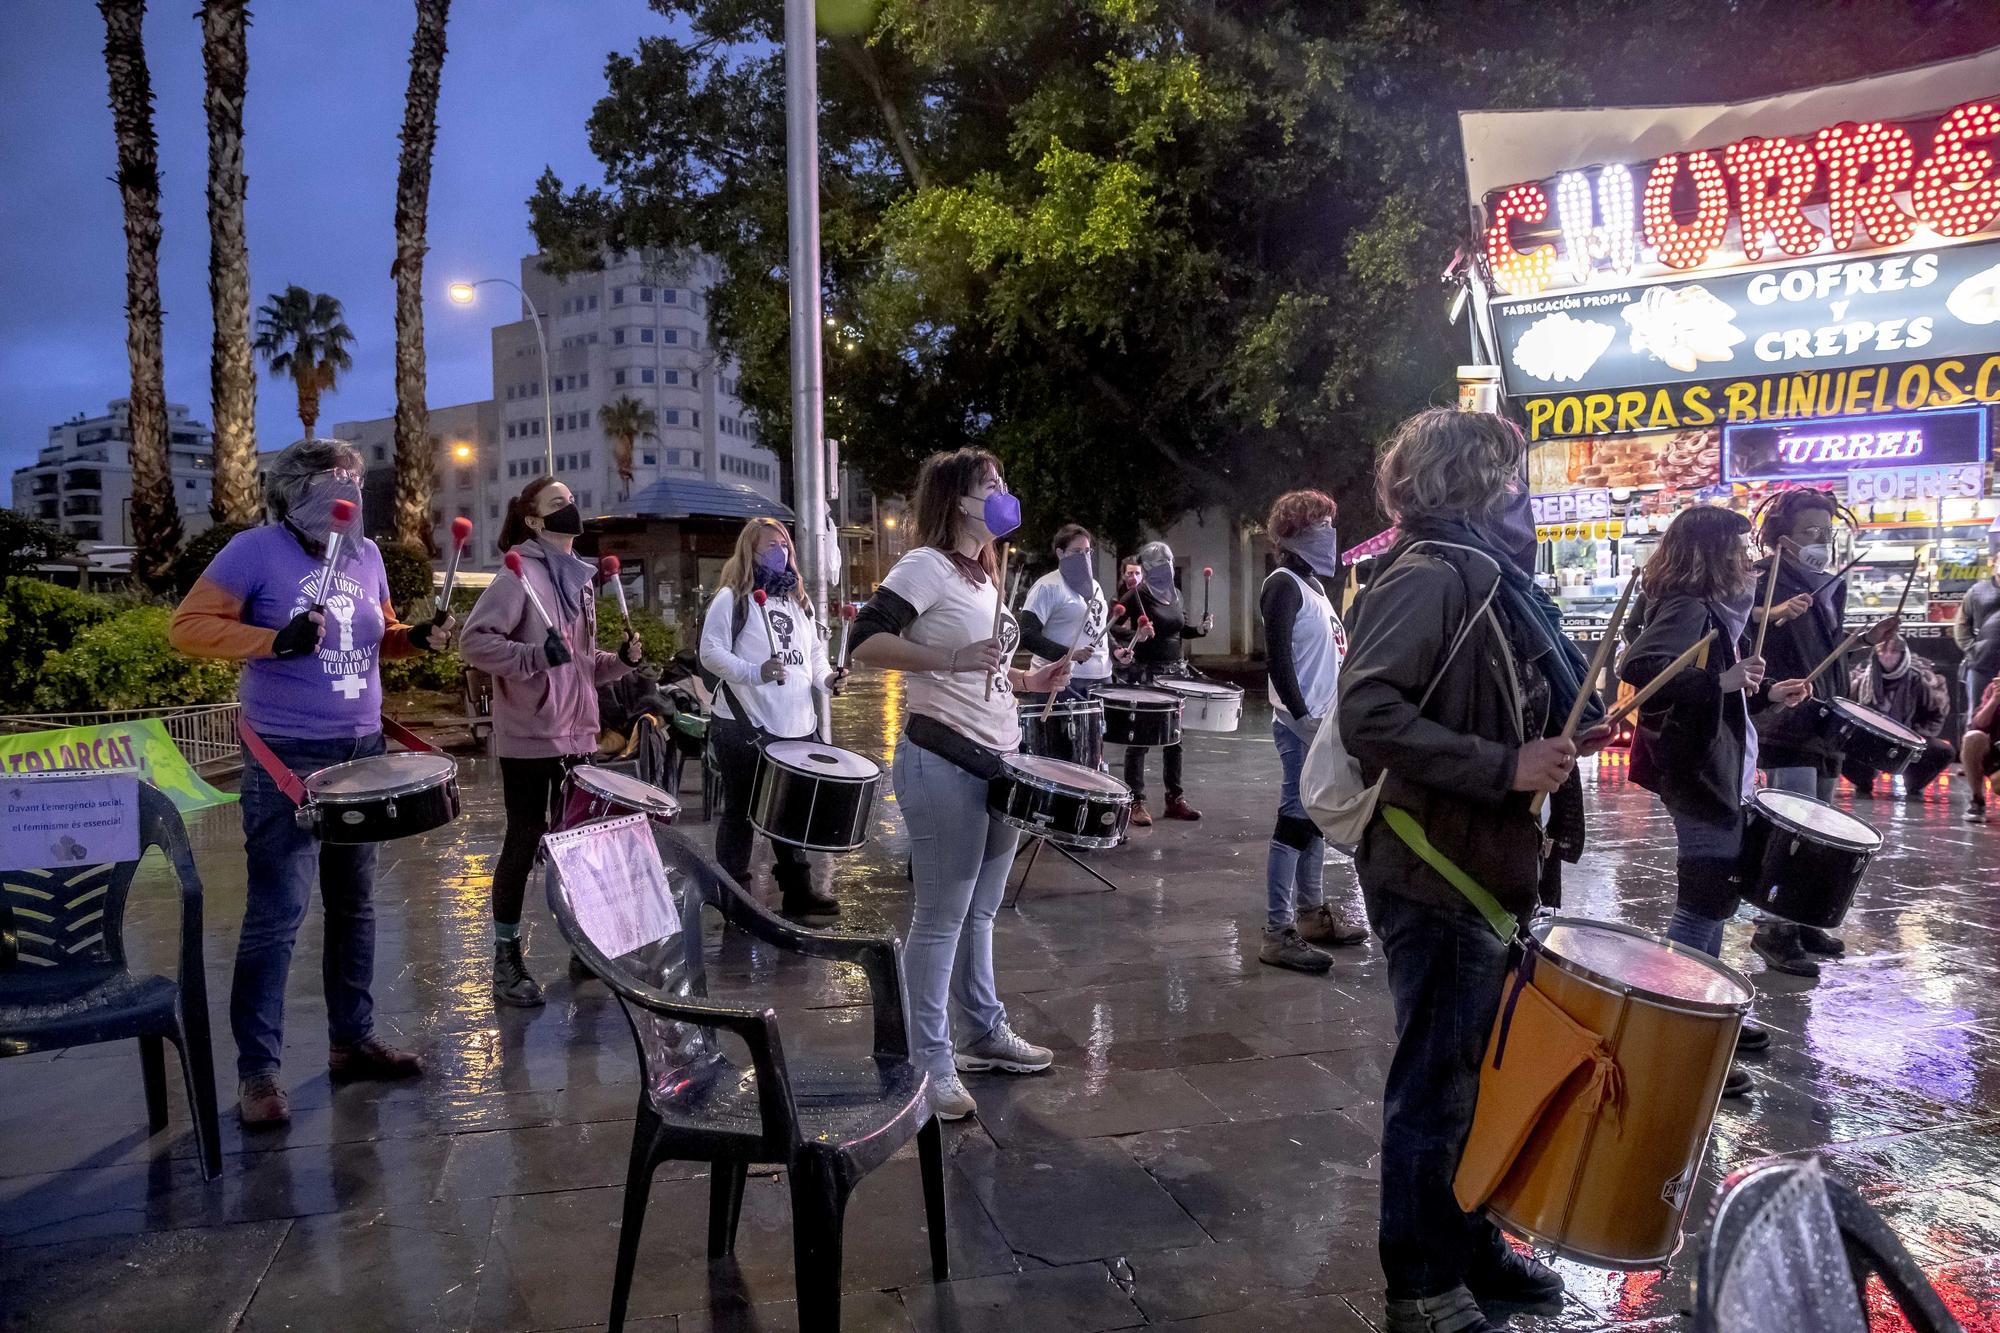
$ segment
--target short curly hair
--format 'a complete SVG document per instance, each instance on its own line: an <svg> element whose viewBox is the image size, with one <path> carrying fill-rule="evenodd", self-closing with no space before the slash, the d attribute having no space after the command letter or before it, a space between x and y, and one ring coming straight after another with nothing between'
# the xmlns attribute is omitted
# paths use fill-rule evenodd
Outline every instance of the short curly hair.
<svg viewBox="0 0 2000 1333"><path fill-rule="evenodd" d="M1266 530L1272 541L1283 541L1322 523L1332 523L1337 515L1337 504L1330 496L1318 490L1304 489L1285 493L1274 501L1266 521Z"/></svg>
<svg viewBox="0 0 2000 1333"><path fill-rule="evenodd" d="M1509 496L1509 483L1521 473L1527 443L1518 426L1496 414L1435 407L1410 417L1397 430L1377 467L1377 492L1382 508L1400 524L1431 517L1469 519L1486 517Z"/></svg>

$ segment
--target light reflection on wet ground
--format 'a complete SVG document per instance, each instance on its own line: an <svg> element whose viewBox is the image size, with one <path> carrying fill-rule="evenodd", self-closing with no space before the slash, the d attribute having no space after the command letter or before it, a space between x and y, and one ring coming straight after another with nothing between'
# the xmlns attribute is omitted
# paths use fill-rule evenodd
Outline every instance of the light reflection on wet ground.
<svg viewBox="0 0 2000 1333"><path fill-rule="evenodd" d="M999 972L1015 1027L1058 1050L1058 1068L1033 1079L970 1079L981 1117L948 1130L954 1284L929 1284L914 1160L899 1160L862 1187L848 1216L849 1328L1115 1328L1209 1317L1208 1328L1364 1328L1381 1317L1373 1252L1379 1095L1392 1023L1375 950L1344 951L1328 978L1278 973L1255 962L1277 768L1258 704L1238 734L1189 738L1188 777L1201 824L1160 824L1091 862L1120 885L1111 893L1052 855L1041 857L1019 911L1001 913ZM287 1054L296 1118L289 1132L248 1141L225 1115L226 1176L201 1183L178 1090L169 1132L149 1138L129 1045L0 1062L0 1328L564 1328L602 1321L638 1078L627 1023L601 987L568 982L565 951L532 894L528 955L551 1000L543 1011L493 1011L486 888L502 825L496 771L481 758L464 767L465 814L452 827L383 848L376 994L381 1027L428 1055L430 1075L406 1086L330 1088L324 1073L317 914L307 921L292 976ZM1846 930L1851 952L1815 983L1763 973L1740 922L1725 954L1759 983L1758 1018L1777 1032L1751 1103L1725 1105L1690 1216L1702 1216L1723 1173L1774 1153L1819 1150L1888 1217L1972 1327L1993 1329L2000 1296L2000 990L2000 829L1966 829L1950 786L1925 803L1858 806L1889 838ZM632 1312L652 1329L791 1328L790 1220L781 1179L753 1176L735 1266L711 1272L702 1261L707 1186L698 1169L667 1166L656 1183ZM1660 928L1671 903L1673 848L1667 820L1614 760L1596 773L1592 851L1569 878L1564 911ZM711 986L779 1008L788 1052L865 1050L872 1037L864 975L711 931ZM1667 1273L1613 1274L1565 1264L1573 1299L1563 1315L1515 1328L1684 1327L1691 1254ZM820 867L846 904L843 928L900 934L909 916L899 817L885 780L870 848ZM228 1078L226 995L244 880L234 808L204 815L191 830L208 890L207 941L214 1026ZM838 711L836 740L886 762L901 720L901 695L864 681ZM173 904L141 890L129 926L136 965L172 971ZM691 774L685 828L707 839ZM1328 887L1351 900L1351 876L1334 863Z"/></svg>

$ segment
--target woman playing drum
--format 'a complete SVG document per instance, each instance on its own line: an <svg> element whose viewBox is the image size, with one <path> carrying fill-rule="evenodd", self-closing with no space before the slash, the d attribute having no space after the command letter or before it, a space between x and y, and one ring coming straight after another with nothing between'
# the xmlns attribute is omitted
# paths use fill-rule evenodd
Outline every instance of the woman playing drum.
<svg viewBox="0 0 2000 1333"><path fill-rule="evenodd" d="M1130 647L1134 661L1127 674L1133 684L1148 685L1161 674L1185 674L1184 641L1203 637L1212 629L1213 617L1205 614L1196 622L1190 620L1186 602L1175 582L1175 555L1168 543L1155 540L1141 547L1138 556L1142 580L1119 600L1125 614L1113 631ZM1177 742L1163 747L1164 815L1169 819L1194 821L1201 817L1184 799L1182 745ZM1144 803L1146 747L1134 746L1126 749L1123 778L1133 794L1132 824L1148 826L1153 821Z"/></svg>
<svg viewBox="0 0 2000 1333"><path fill-rule="evenodd" d="M395 615L379 550L360 533L361 457L350 444L309 438L289 446L270 467L265 488L269 523L234 536L204 571L173 616L169 640L184 654L244 662L240 690L243 723L299 779L333 765L384 753L379 659L445 649L453 623L403 625ZM289 1121L289 1098L279 1082L286 980L296 937L317 879L325 911L325 986L332 1072L336 1078L395 1078L422 1073L420 1057L378 1040L373 1028L374 880L377 847L372 843L322 843L294 821L295 805L246 749L240 800L247 854L246 905L230 998L231 1024L238 1050L239 1112L246 1128L276 1127ZM327 544L338 502L354 507L331 577L322 587Z"/></svg>
<svg viewBox="0 0 2000 1333"><path fill-rule="evenodd" d="M820 634L800 578L790 537L782 524L771 518L754 518L742 529L705 615L701 639L701 665L718 680L709 733L721 777L722 798L715 843L716 861L738 882L748 886L754 836L749 816L760 739L799 739L817 732L816 688L837 695L848 673L829 667L825 638ZM838 900L812 884L810 863L801 849L773 839L774 876L781 890L783 911L792 914L837 914ZM752 595L764 593L762 606Z"/></svg>
<svg viewBox="0 0 2000 1333"><path fill-rule="evenodd" d="M542 991L523 963L521 922L526 881L567 768L591 761L600 729L596 686L624 676L642 660L638 634L629 635L616 654L598 649L593 565L572 553L583 519L567 485L545 476L531 482L511 501L497 545L509 555L509 567L484 590L467 619L461 652L466 662L494 677L492 748L501 770L506 827L490 890L495 941L491 991L497 1004L531 1007L544 1003Z"/></svg>
<svg viewBox="0 0 2000 1333"><path fill-rule="evenodd" d="M961 1119L977 1109L957 1072L995 1069L1022 1074L1048 1068L1054 1055L1013 1033L996 989L992 958L992 928L1016 849L1019 835L987 813L988 780L1018 744L1017 692L1062 690L1072 667L1066 659L1025 673L1008 665L1018 641L1018 626L1000 604L993 542L1020 526L1019 504L1004 489L997 459L982 450L967 449L930 456L919 475L913 517L918 546L899 560L855 621L852 660L870 668L906 672L909 720L894 752L892 779L911 842L915 902L905 958L915 1061L930 1075L933 1110L943 1119ZM954 1047L952 1018L970 1039Z"/></svg>

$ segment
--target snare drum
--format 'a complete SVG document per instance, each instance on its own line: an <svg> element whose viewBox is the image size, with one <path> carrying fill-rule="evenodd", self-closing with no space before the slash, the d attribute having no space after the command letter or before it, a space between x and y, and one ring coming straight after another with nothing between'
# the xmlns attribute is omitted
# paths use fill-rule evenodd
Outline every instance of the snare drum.
<svg viewBox="0 0 2000 1333"><path fill-rule="evenodd" d="M1233 732L1238 729L1244 693L1240 686L1190 678L1164 677L1154 681L1156 688L1179 696L1182 702L1181 724L1184 729L1208 732Z"/></svg>
<svg viewBox="0 0 2000 1333"><path fill-rule="evenodd" d="M305 778L306 800L295 812L295 822L325 842L340 844L372 843L420 834L449 823L461 810L455 761L439 752L399 751L341 763L315 772Z"/></svg>
<svg viewBox="0 0 2000 1333"><path fill-rule="evenodd" d="M1044 716L1044 702L1025 701L1019 707L1020 747L1023 753L1056 759L1090 768L1097 768L1102 764L1105 735L1105 717L1103 703L1095 698L1056 700Z"/></svg>
<svg viewBox="0 0 2000 1333"><path fill-rule="evenodd" d="M1127 830L1132 802L1131 792L1123 783L1094 769L1038 755L1016 754L1002 758L1002 771L989 781L987 804L990 815L1011 827L1061 845L1098 849L1115 847Z"/></svg>
<svg viewBox="0 0 2000 1333"><path fill-rule="evenodd" d="M1882 846L1882 835L1869 824L1814 798L1766 787L1756 792L1747 815L1742 862L1743 896L1755 906L1787 920L1824 929L1842 924L1868 864Z"/></svg>
<svg viewBox="0 0 2000 1333"><path fill-rule="evenodd" d="M1096 691L1104 711L1106 743L1150 747L1178 744L1180 740L1182 703L1179 696L1161 690L1130 687L1110 687Z"/></svg>
<svg viewBox="0 0 2000 1333"><path fill-rule="evenodd" d="M1846 699L1835 699L1820 705L1820 733L1848 760L1868 769L1892 775L1900 773L1926 751L1926 740L1921 735L1878 710Z"/></svg>
<svg viewBox="0 0 2000 1333"><path fill-rule="evenodd" d="M670 824L680 811L679 802L663 790L631 776L593 765L576 765L565 774L560 793L560 814L551 831L563 831L597 820L635 814L646 815L662 824Z"/></svg>
<svg viewBox="0 0 2000 1333"><path fill-rule="evenodd" d="M1601 1036L1623 1088L1609 1101L1591 1086L1589 1065L1571 1074L1536 1118L1525 1143L1484 1205L1499 1226L1580 1263L1618 1269L1657 1267L1678 1248L1684 1216L1704 1157L1722 1088L1754 989L1740 973L1700 953L1630 927L1561 916L1534 922L1526 936L1532 986L1578 1025ZM1509 1045L1497 1069L1491 1042L1481 1069L1481 1098L1504 1102L1499 1085L1533 1076L1533 1053ZM1504 1003L1493 1033L1497 1039L1509 1011Z"/></svg>
<svg viewBox="0 0 2000 1333"><path fill-rule="evenodd" d="M754 827L771 839L812 851L843 852L854 850L866 843L874 798L881 779L880 767L862 755L812 740L770 741L759 750L749 816Z"/></svg>

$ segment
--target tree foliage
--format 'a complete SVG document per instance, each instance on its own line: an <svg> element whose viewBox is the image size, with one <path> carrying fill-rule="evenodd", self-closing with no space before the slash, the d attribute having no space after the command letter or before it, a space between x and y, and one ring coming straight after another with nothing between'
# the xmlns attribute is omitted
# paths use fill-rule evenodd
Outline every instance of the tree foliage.
<svg viewBox="0 0 2000 1333"><path fill-rule="evenodd" d="M344 310L339 299L291 283L282 293L273 293L257 313L257 327L253 346L265 359L272 377L289 376L295 387L300 420L306 436L313 437L323 394L335 390L339 374L351 368L352 330L344 323Z"/></svg>
<svg viewBox="0 0 2000 1333"><path fill-rule="evenodd" d="M39 564L72 556L78 548L77 540L61 532L55 525L12 509L0 509L0 583L29 572Z"/></svg>
<svg viewBox="0 0 2000 1333"><path fill-rule="evenodd" d="M434 553L435 442L429 430L422 294L423 265L427 249L428 204L450 0L417 0L404 119L401 131L395 214L396 255L390 269L395 286L395 533L398 540Z"/></svg>
<svg viewBox="0 0 2000 1333"><path fill-rule="evenodd" d="M819 59L828 431L883 490L905 487L924 453L971 442L995 448L1028 509L1030 541L1073 518L1121 543L1194 502L1254 513L1278 489L1317 484L1365 515L1374 446L1397 418L1448 395L1465 333L1448 325L1441 275L1469 234L1455 113L1481 107L1734 99L1954 54L2000 39L2000 6L1946 0L1440 0L880 0L863 35L823 39ZM681 36L650 37L607 62L608 91L588 122L605 186L569 186L545 172L531 201L535 233L557 271L594 267L605 250L705 250L723 263L709 314L769 442L788 439L783 67L778 5L770 0L653 0Z"/></svg>

